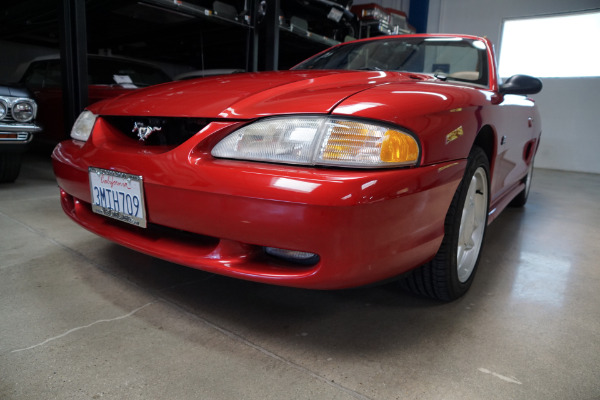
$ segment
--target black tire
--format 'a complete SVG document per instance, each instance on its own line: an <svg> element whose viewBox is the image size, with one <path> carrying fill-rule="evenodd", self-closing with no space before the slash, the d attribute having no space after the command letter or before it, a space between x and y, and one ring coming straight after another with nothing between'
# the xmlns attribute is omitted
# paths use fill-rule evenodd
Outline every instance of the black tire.
<svg viewBox="0 0 600 400"><path fill-rule="evenodd" d="M452 301L464 295L471 286L479 261L486 230L489 206L489 162L486 155L480 147L474 147L469 156L464 176L453 198L445 220L445 233L441 246L433 260L414 270L403 279L402 286L417 294L443 301ZM461 226L463 235L461 239Z"/></svg>
<svg viewBox="0 0 600 400"><path fill-rule="evenodd" d="M14 182L17 178L20 172L22 156L20 153L0 153L0 183Z"/></svg>
<svg viewBox="0 0 600 400"><path fill-rule="evenodd" d="M509 203L509 207L523 207L527 202L530 191L532 181L533 177L533 170L534 162L532 159L527 174L523 179L523 183L525 183L525 188Z"/></svg>

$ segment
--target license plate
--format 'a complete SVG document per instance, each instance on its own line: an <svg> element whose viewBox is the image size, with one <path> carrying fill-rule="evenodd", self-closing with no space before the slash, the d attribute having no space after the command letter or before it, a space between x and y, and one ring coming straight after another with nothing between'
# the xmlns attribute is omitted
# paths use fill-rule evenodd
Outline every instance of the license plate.
<svg viewBox="0 0 600 400"><path fill-rule="evenodd" d="M147 226L146 215L144 204L143 179L139 176L113 171L90 167L89 171L92 211L96 213L144 228Z"/></svg>

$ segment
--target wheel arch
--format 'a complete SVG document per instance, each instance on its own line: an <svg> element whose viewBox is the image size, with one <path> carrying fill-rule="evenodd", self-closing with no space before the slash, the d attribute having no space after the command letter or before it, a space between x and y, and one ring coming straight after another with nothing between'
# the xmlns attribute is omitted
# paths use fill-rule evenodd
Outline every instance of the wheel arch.
<svg viewBox="0 0 600 400"><path fill-rule="evenodd" d="M490 170L490 174L493 175L493 168L495 160L496 150L496 134L493 128L489 125L484 125L479 131L474 141L473 146L477 146L481 148L484 152L488 159Z"/></svg>

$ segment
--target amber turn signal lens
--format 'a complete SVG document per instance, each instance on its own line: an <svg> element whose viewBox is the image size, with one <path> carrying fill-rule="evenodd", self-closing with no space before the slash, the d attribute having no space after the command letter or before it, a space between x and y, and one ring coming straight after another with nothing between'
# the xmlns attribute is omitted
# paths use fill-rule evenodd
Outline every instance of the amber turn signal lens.
<svg viewBox="0 0 600 400"><path fill-rule="evenodd" d="M361 157L364 159L370 147L369 144L374 144L378 138L373 136L369 130L365 128L364 124L348 121L337 121L336 125L332 127L325 147L323 151L323 159L330 160L353 160ZM370 153L373 154L372 150Z"/></svg>
<svg viewBox="0 0 600 400"><path fill-rule="evenodd" d="M413 137L397 131L389 130L385 134L381 146L380 159L384 162L404 163L407 162L416 162L418 157L419 151L418 145L416 141Z"/></svg>
<svg viewBox="0 0 600 400"><path fill-rule="evenodd" d="M419 155L419 147L416 139L412 136L401 131L387 128L379 125L356 121L333 120L329 125L320 157L323 162L333 164L360 165L364 166L381 167L396 165L413 165L417 163Z"/></svg>

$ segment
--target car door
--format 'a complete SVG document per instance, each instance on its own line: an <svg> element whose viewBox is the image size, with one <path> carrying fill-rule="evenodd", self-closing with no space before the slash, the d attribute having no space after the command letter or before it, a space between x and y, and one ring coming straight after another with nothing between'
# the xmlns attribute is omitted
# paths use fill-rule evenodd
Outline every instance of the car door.
<svg viewBox="0 0 600 400"><path fill-rule="evenodd" d="M534 102L525 96L508 94L503 96L503 101L497 105L499 118L497 122L497 153L492 190L495 198L500 197L519 183L527 173L529 165L532 161L537 145L537 138L539 131L539 116Z"/></svg>

